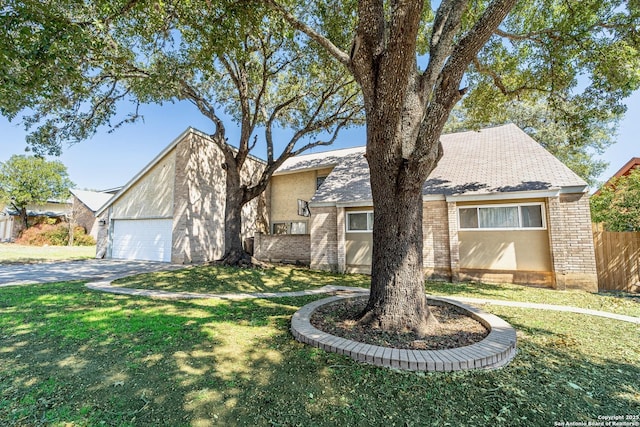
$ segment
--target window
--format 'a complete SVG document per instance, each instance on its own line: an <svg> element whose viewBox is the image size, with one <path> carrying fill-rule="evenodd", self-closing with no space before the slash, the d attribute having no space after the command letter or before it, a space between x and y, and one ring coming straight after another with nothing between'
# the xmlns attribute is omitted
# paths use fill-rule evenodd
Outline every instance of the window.
<svg viewBox="0 0 640 427"><path fill-rule="evenodd" d="M458 208L459 216L460 229L519 229L523 228L530 229L545 229L544 217L542 209L543 203L534 203L536 204L483 206L463 207Z"/></svg>
<svg viewBox="0 0 640 427"><path fill-rule="evenodd" d="M276 222L272 224L272 234L276 235L289 234L307 234L307 221L289 221L287 222Z"/></svg>
<svg viewBox="0 0 640 427"><path fill-rule="evenodd" d="M322 176L321 178L319 175L316 179L316 190L320 188L320 187L323 183L326 180L327 176Z"/></svg>
<svg viewBox="0 0 640 427"><path fill-rule="evenodd" d="M346 219L347 232L369 232L373 230L373 214L372 210L367 212L347 212L347 221Z"/></svg>

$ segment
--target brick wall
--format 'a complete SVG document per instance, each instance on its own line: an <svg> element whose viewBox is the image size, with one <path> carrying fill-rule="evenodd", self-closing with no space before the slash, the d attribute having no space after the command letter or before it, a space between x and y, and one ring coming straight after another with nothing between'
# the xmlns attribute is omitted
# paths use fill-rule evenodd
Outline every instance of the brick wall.
<svg viewBox="0 0 640 427"><path fill-rule="evenodd" d="M273 262L300 263L308 266L310 262L310 235L269 235L257 232L254 239L254 257L259 260Z"/></svg>
<svg viewBox="0 0 640 427"><path fill-rule="evenodd" d="M451 275L449 229L449 223L447 205L446 201L430 201L423 204L423 235L424 239L423 254L423 263L425 271L427 277L437 279L449 279Z"/></svg>
<svg viewBox="0 0 640 427"><path fill-rule="evenodd" d="M73 219L76 225L83 227L87 234L91 235L95 239L97 239L98 228L96 218L94 212L90 209L76 197L73 195L73 200L72 211Z"/></svg>
<svg viewBox="0 0 640 427"><path fill-rule="evenodd" d="M97 230L96 237L96 258L102 258L109 257L108 251L109 241L109 228L110 226L109 215L111 211L111 207L104 212L100 216L96 217ZM99 225L100 220L104 220L105 225Z"/></svg>
<svg viewBox="0 0 640 427"><path fill-rule="evenodd" d="M176 147L173 219L172 254L171 263L186 263L212 261L221 257L224 250L224 213L225 193L224 172L220 166L222 162L222 154L212 141L190 132Z"/></svg>
<svg viewBox="0 0 640 427"><path fill-rule="evenodd" d="M221 166L224 161L224 156L220 149L208 138L193 132L176 145L174 200L174 221L172 259L172 263L195 263L211 261L221 258L224 253L224 217L226 186L225 172ZM253 237L254 233L266 227L264 194L245 205L242 210L242 239ZM263 165L249 157L244 164L241 176L244 184L248 184L258 179Z"/></svg>
<svg viewBox="0 0 640 427"><path fill-rule="evenodd" d="M597 291L597 277L588 194L568 194L548 199L549 236L551 247L551 253L556 285L557 289L578 288L590 291Z"/></svg>
<svg viewBox="0 0 640 427"><path fill-rule="evenodd" d="M312 213L310 231L310 265L312 269L335 271L339 271L338 249L337 216L337 207L312 207Z"/></svg>
<svg viewBox="0 0 640 427"><path fill-rule="evenodd" d="M457 202L447 202L447 210L449 234L449 246L451 277L451 281L458 281L460 278L460 262L459 243L458 234L459 226L458 228Z"/></svg>

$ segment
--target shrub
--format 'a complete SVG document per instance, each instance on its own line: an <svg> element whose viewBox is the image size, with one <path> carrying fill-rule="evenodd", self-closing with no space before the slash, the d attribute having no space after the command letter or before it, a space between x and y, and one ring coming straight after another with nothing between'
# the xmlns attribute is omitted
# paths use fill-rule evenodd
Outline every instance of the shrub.
<svg viewBox="0 0 640 427"><path fill-rule="evenodd" d="M95 239L91 236L87 234L84 228L80 226L76 226L74 229L74 239L73 246L91 246L96 245Z"/></svg>
<svg viewBox="0 0 640 427"><path fill-rule="evenodd" d="M54 225L42 223L23 231L21 235L16 242L23 245L42 246L46 245L57 246L64 246L68 245L69 233L69 227L68 223L62 223ZM94 238L86 234L84 227L78 226L74 228L74 246L91 246L96 244Z"/></svg>

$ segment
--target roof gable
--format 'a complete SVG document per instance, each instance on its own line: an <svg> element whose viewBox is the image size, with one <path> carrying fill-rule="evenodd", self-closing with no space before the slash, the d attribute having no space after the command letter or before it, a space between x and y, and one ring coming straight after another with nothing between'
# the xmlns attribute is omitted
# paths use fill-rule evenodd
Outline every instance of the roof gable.
<svg viewBox="0 0 640 427"><path fill-rule="evenodd" d="M444 150L444 155L425 183L423 190L424 196L445 196L478 195L569 189L574 192L583 192L587 184L566 166L515 125L509 124L486 129L442 135L441 140ZM312 203L358 203L372 200L368 166L362 150L343 157L341 162L328 177L312 199Z"/></svg>
<svg viewBox="0 0 640 427"><path fill-rule="evenodd" d="M88 207L91 211L95 212L98 210L113 197L113 194L109 193L84 190L71 189L70 191L77 199Z"/></svg>

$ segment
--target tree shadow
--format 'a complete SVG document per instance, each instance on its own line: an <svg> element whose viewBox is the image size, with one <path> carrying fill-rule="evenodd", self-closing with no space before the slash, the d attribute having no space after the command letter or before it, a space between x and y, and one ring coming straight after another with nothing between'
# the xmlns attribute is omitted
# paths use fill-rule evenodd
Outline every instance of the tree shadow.
<svg viewBox="0 0 640 427"><path fill-rule="evenodd" d="M423 374L400 372L366 365L296 342L289 333L291 315L302 305L321 297L236 300L167 301L96 293L84 290L81 284L61 284L0 290L3 306L0 310L0 419L8 420L8 425L30 425L70 422L113 425L424 425L438 424L465 425L550 425L555 421L595 420L598 415L637 413L640 408L640 371L637 344L630 345L628 356L613 350L610 356L589 354L589 344L579 343L533 319L537 313L502 308L508 320L521 332L518 356L508 367L495 371ZM607 341L608 322L597 328L595 322L584 326L598 346ZM634 331L625 323L621 333Z"/></svg>

